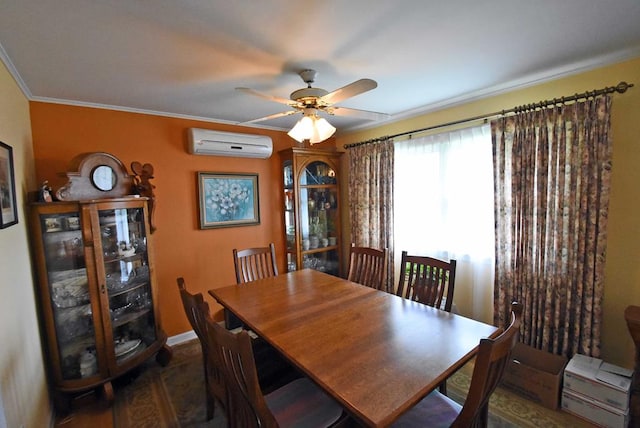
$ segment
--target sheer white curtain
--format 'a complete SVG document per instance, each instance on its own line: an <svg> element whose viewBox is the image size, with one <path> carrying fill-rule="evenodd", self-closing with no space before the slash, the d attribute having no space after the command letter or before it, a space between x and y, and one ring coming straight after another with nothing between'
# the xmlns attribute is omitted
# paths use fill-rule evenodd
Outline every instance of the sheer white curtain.
<svg viewBox="0 0 640 428"><path fill-rule="evenodd" d="M413 138L395 144L394 192L394 237L396 252L394 266L399 270L401 251L406 250L410 254L457 260L456 279L453 303L457 312L465 316L489 323L493 322L494 234L494 196L491 135L490 126L484 125L423 137ZM396 271L395 278L400 277Z"/></svg>

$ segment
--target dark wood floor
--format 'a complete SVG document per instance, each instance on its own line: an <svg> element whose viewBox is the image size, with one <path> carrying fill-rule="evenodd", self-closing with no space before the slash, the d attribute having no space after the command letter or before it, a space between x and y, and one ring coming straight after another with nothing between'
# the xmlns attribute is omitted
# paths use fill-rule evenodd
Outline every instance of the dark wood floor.
<svg viewBox="0 0 640 428"><path fill-rule="evenodd" d="M88 427L95 428L113 428L114 424L112 411L111 407L107 406L104 402L100 400L93 394L89 394L73 401L71 411L67 416L57 416L55 422L54 428L84 428Z"/></svg>

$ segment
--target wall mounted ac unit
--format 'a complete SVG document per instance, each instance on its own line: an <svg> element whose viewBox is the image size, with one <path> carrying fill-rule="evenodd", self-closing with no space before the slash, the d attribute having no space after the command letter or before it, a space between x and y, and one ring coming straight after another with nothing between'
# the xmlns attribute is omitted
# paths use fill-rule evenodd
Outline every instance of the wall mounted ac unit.
<svg viewBox="0 0 640 428"><path fill-rule="evenodd" d="M189 140L188 147L189 153L197 155L225 156L255 158L267 159L271 156L273 149L272 141L270 137L262 135L234 133L194 128L189 128Z"/></svg>

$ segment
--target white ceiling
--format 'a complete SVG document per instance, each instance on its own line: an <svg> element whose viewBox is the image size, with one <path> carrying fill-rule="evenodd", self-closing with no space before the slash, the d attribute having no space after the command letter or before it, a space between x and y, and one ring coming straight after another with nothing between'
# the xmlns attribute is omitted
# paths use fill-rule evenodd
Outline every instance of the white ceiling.
<svg viewBox="0 0 640 428"><path fill-rule="evenodd" d="M331 91L364 77L378 81L378 88L342 102L338 106L388 113L396 120L506 90L640 56L640 0L446 0L402 0L373 2L368 0L49 0L0 0L0 56L30 99L175 115L235 124L291 109L284 105L236 91L235 87L246 87L287 99L292 91L306 86L296 72L307 67L319 71L314 86ZM374 125L366 120L335 116L327 119L341 131ZM295 115L256 124L262 127L289 130L300 116Z"/></svg>

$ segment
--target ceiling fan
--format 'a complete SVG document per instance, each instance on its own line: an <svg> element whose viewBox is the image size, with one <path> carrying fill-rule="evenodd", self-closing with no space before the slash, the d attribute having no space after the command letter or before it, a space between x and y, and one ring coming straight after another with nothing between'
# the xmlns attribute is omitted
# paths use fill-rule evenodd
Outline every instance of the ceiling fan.
<svg viewBox="0 0 640 428"><path fill-rule="evenodd" d="M388 114L370 111L335 106L334 104L376 88L378 84L372 79L360 79L334 91L330 92L320 88L316 88L312 86L317 75L316 70L306 69L299 72L300 77L308 85L291 93L289 99L269 95L249 88L241 87L236 88L237 90L272 101L287 105L293 110L278 113L244 122L244 124L259 122L300 113L305 117L311 118L314 122L324 120L318 118L317 113L322 112L333 115L357 117L369 120L381 120L387 118ZM332 135L335 130L326 120L318 125L322 127L330 126L331 130L329 134L320 140L321 136L317 136L303 139L310 139L312 143L321 141ZM293 138L300 140L290 133Z"/></svg>

